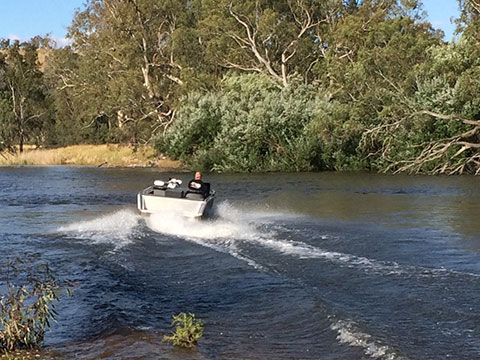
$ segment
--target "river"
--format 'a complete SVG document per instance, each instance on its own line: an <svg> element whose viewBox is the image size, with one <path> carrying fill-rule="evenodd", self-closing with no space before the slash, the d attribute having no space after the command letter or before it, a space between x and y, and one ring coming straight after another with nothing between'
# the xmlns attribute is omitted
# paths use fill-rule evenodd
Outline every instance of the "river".
<svg viewBox="0 0 480 360"><path fill-rule="evenodd" d="M154 181L176 175L187 182L191 174L161 174L152 169L105 169L74 167L0 167L0 251L7 257L34 255L47 262L60 276L70 278L76 285L72 297L63 297L57 305L58 318L46 335L45 344L52 357L60 359L259 359L480 359L480 178L466 176L456 177L397 176L361 173L239 174L213 174L205 177L217 192L215 218L205 221L183 219L169 212L146 220L136 212L136 192ZM205 329L197 350L181 350L162 342L163 335L170 333L171 316L180 312L193 312L205 322Z"/></svg>

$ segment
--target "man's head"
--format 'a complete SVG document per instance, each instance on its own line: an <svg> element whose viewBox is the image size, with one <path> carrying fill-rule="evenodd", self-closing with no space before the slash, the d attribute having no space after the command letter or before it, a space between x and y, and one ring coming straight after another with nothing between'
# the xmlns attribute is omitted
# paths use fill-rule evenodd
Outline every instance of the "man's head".
<svg viewBox="0 0 480 360"><path fill-rule="evenodd" d="M202 174L200 172L196 172L194 178L196 180L201 180L202 178Z"/></svg>

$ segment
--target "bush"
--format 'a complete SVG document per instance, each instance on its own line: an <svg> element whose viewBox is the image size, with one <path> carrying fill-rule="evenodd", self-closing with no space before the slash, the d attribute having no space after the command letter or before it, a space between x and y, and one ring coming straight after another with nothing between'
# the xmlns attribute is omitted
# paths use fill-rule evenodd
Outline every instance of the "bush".
<svg viewBox="0 0 480 360"><path fill-rule="evenodd" d="M195 315L191 313L187 314L186 313L182 313L173 316L171 327L175 327L175 331L172 335L163 337L163 341L171 343L176 346L179 346L187 348L192 348L196 346L199 340L203 334L203 321L199 319L196 319Z"/></svg>
<svg viewBox="0 0 480 360"><path fill-rule="evenodd" d="M231 76L224 79L222 90L215 93L199 94L192 94L184 98L175 124L157 142L160 151L188 163L196 168L211 171L306 171L322 167L318 162L321 144L315 134L309 130L309 125L320 102L314 87L296 82L292 79L290 87L278 88L277 84L264 75L251 75Z"/></svg>
<svg viewBox="0 0 480 360"><path fill-rule="evenodd" d="M3 272L5 284L1 289L5 289L7 293L1 295L0 300L0 350L7 351L36 347L42 342L46 331L57 314L55 310L54 302L58 300L62 290L62 286L65 282L59 281L47 264L27 265L27 262L17 258L13 261L7 261Z"/></svg>

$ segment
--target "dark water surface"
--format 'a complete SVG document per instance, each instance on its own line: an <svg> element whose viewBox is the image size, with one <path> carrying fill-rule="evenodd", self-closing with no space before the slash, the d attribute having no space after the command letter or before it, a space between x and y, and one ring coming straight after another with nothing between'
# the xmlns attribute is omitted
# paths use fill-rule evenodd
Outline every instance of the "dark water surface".
<svg viewBox="0 0 480 360"><path fill-rule="evenodd" d="M452 177L394 176L356 173L234 175L212 175L207 177L217 191L217 218L207 221L186 220L168 212L146 220L136 214L136 192L158 178L166 178L172 174L159 175L152 169L104 169L57 167L0 168L0 251L4 257L34 254L49 262L58 273L76 282L74 294L58 303L58 323L53 325L46 337L48 348L60 359L463 359L480 359L480 177ZM182 311L193 312L205 321L205 332L197 351L179 350L161 342L162 336L170 331L171 315Z"/></svg>

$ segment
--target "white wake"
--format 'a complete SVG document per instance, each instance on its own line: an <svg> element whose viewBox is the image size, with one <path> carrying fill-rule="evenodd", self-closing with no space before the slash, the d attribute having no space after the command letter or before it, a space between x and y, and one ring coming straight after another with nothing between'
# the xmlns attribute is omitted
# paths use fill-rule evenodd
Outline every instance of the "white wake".
<svg viewBox="0 0 480 360"><path fill-rule="evenodd" d="M115 250L132 243L134 237L140 234L138 227L139 222L141 218L137 213L130 209L123 209L111 214L105 215L94 219L81 221L60 227L57 231L67 235L76 239L87 240L90 242L97 244L105 243L114 245Z"/></svg>
<svg viewBox="0 0 480 360"><path fill-rule="evenodd" d="M265 269L262 265L242 252L242 244L249 244L262 247L284 255L301 259L320 259L349 268L355 268L368 273L378 273L382 275L414 275L420 277L437 277L457 273L455 270L423 268L418 266L405 266L392 261L381 261L362 256L327 250L320 248L321 242L329 238L329 234L319 233L308 237L318 240L319 244L311 245L296 239L303 235L293 227L295 241L285 234L292 233L292 227L284 222L293 223L297 220L302 220L300 215L260 211L235 207L224 201L216 207L217 217L209 220L189 219L172 213L154 214L145 219L147 226L155 232L184 239L220 252L226 253L247 263L257 269ZM74 238L87 240L94 243L110 243L117 249L132 243L134 239L142 235L140 222L144 219L132 209L125 209L93 219L76 222L59 228L58 231ZM466 276L470 273L461 273ZM470 275L478 277L475 273Z"/></svg>
<svg viewBox="0 0 480 360"><path fill-rule="evenodd" d="M320 246L322 241L329 239L329 235L324 233L309 234L310 239L318 240L318 244L311 245L297 239L302 236L302 231L290 225L284 225L285 221L291 224L298 220L302 221L302 216L288 213L267 212L235 207L225 202L218 205L216 210L218 217L210 220L198 220L179 217L174 214L166 215L154 215L147 219L147 224L153 231L172 236L176 236L233 256L246 261L259 270L262 266L242 253L241 246L246 243L272 250L284 255L301 259L321 259L344 267L357 269L369 273L375 273L384 276L413 275L419 277L440 277L460 273L454 270L429 268L419 266L403 265L393 261L382 261L363 256L322 249ZM285 234L295 232L294 240ZM463 272L460 274L478 277L478 275Z"/></svg>
<svg viewBox="0 0 480 360"><path fill-rule="evenodd" d="M201 220L182 217L175 214L153 214L146 219L146 223L149 228L156 232L171 236L176 236L223 253L227 253L234 257L247 263L251 266L257 269L263 269L262 266L246 256L242 255L238 249L237 245L242 241L255 241L266 234L258 230L248 219L248 215L226 203L221 203L217 208L218 217L211 219ZM269 213L264 216L269 218Z"/></svg>
<svg viewBox="0 0 480 360"><path fill-rule="evenodd" d="M338 320L332 324L330 328L337 333L337 339L340 343L355 347L358 347L362 349L365 355L375 359L394 360L408 360L407 358L398 354L390 347L388 345L382 344L377 340L373 338L370 334L360 330L356 324L352 321Z"/></svg>

